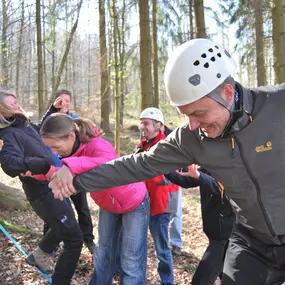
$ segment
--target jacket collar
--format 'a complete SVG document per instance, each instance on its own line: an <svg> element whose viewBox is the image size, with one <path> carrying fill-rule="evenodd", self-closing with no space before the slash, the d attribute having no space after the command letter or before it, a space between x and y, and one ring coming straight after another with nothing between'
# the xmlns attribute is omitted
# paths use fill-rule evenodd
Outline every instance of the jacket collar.
<svg viewBox="0 0 285 285"><path fill-rule="evenodd" d="M241 130L249 124L251 120L251 115L253 108L253 99L252 94L250 90L246 89L240 84L236 81L235 93L236 91L237 100L235 100L236 107L232 115L231 121L229 121L229 123L226 127L223 133L220 137L227 137L233 134L233 133ZM206 138L206 137L202 130L200 128L198 131L199 135L202 139Z"/></svg>
<svg viewBox="0 0 285 285"><path fill-rule="evenodd" d="M238 94L242 100L241 111L240 115L237 119L232 125L230 130L230 134L234 132L239 131L246 127L249 123L251 121L250 117L252 113L253 105L253 98L251 92L243 87L238 83L236 81L236 89L238 93Z"/></svg>
<svg viewBox="0 0 285 285"><path fill-rule="evenodd" d="M155 137L149 140L146 140L144 137L135 148L134 151L135 154L140 152L149 150L151 147L161 140L166 138L166 135L160 131L159 131L158 135Z"/></svg>
<svg viewBox="0 0 285 285"><path fill-rule="evenodd" d="M9 125L15 127L20 127L24 125L24 124L28 124L29 122L29 120L23 115L19 113L20 114L15 114L7 120L12 123Z"/></svg>
<svg viewBox="0 0 285 285"><path fill-rule="evenodd" d="M63 157L59 157L62 159L63 158L69 157L73 155L74 155L79 148L81 143L80 144L80 140L78 136L76 136L76 138L74 142L73 149L72 147L72 152L67 156Z"/></svg>

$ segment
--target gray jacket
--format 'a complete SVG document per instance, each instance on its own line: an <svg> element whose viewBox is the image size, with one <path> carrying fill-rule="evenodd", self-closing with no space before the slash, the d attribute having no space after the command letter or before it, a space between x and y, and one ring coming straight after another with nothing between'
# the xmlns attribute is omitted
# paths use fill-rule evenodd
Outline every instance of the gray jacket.
<svg viewBox="0 0 285 285"><path fill-rule="evenodd" d="M177 128L164 140L155 145L150 151L137 155L129 155L100 166L90 171L77 176L75 180L75 187L84 189L91 192L97 191L111 187L148 179L174 170L190 164L195 163L208 170L215 179L223 183L237 216L238 223L245 227L258 238L269 244L285 244L285 217L284 213L285 201L285 150L285 84L274 86L262 87L255 89L242 89L244 109L252 115L252 121L246 111L233 127L234 133L227 138L219 138L211 139L203 137L198 131L190 132L188 125Z"/></svg>

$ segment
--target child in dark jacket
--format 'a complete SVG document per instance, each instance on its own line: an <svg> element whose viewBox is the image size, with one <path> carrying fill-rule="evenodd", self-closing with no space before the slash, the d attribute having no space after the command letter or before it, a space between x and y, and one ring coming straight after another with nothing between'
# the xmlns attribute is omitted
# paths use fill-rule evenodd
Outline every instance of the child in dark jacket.
<svg viewBox="0 0 285 285"><path fill-rule="evenodd" d="M60 241L63 241L64 246L56 264L52 277L52 284L57 285L70 285L71 279L74 273L81 252L83 241L83 237L68 198L61 201L55 199L47 181L39 181L32 177L28 177L22 174L29 172L33 175L43 173L49 176L53 167L54 162L52 156L43 143L35 127L31 124L18 103L15 95L4 91L0 91L0 139L4 141L4 145L0 153L0 161L3 171L8 175L12 177L19 176L23 186L27 199L36 213L40 217L50 225L50 229L40 241L37 248L28 256L27 261L30 264L40 266L45 272L52 272L54 267L48 255L53 251Z"/></svg>
<svg viewBox="0 0 285 285"><path fill-rule="evenodd" d="M224 195L224 191L220 187L217 181L211 177L209 172L201 168L198 171L196 165L192 165L188 167L188 172L184 173L173 172L164 176L172 182L184 188L187 188L200 186L200 195L201 207L203 226L203 230L209 240L209 244L193 276L192 283L194 285L207 285L214 284L218 276L222 277L222 272L225 253L232 230L235 219L235 215L228 200Z"/></svg>

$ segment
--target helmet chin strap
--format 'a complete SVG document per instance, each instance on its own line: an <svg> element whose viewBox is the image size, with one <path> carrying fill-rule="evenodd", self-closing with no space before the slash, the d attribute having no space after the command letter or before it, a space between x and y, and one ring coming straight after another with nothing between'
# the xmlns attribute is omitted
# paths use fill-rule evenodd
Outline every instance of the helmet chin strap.
<svg viewBox="0 0 285 285"><path fill-rule="evenodd" d="M152 123L154 127L156 132L159 132L160 130L161 129L157 126L157 122L156 121L152 119Z"/></svg>
<svg viewBox="0 0 285 285"><path fill-rule="evenodd" d="M220 95L215 92L213 92L209 94L208 93L207 97L211 97L210 98L224 106L225 108L229 110L229 111L231 114L234 108L234 103L231 105L224 100Z"/></svg>
<svg viewBox="0 0 285 285"><path fill-rule="evenodd" d="M238 110L236 110L236 104L239 100L239 96L237 91L235 89L234 94L234 100L232 105L229 104L218 94L214 92L207 95L209 97L225 107L230 113L230 119L227 124L222 134L221 133L221 137L227 136L229 133L231 129L232 124L236 121L237 117L240 115L240 111Z"/></svg>

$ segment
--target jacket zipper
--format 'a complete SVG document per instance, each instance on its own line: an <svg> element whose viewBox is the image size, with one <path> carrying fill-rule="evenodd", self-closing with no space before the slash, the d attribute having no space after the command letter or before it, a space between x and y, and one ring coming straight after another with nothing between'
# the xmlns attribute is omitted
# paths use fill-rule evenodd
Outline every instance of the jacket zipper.
<svg viewBox="0 0 285 285"><path fill-rule="evenodd" d="M239 148L240 152L241 158L246 169L251 179L255 186L257 192L257 196L258 202L263 214L267 225L269 229L272 236L276 236L270 222L265 210L265 209L261 200L260 189L259 185L250 168L245 158L243 153L243 149L241 144L237 138L238 137L233 136Z"/></svg>

